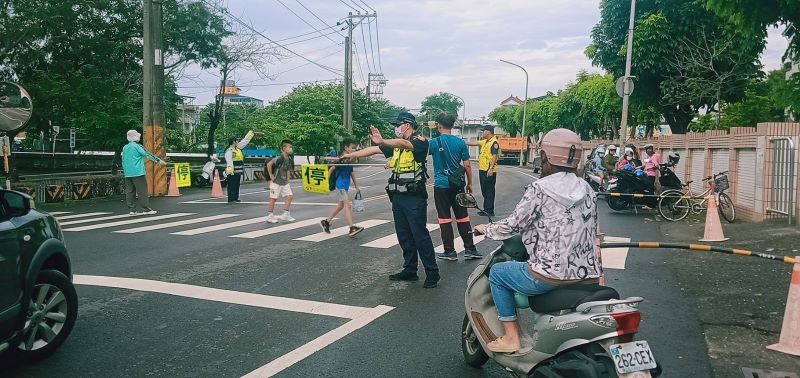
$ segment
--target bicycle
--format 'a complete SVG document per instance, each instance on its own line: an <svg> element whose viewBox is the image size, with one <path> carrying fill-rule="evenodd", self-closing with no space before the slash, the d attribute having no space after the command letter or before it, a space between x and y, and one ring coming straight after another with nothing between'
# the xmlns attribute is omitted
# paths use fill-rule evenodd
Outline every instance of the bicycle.
<svg viewBox="0 0 800 378"><path fill-rule="evenodd" d="M728 171L724 171L707 177L702 180L708 183L708 187L704 192L699 195L695 195L690 186L693 181L682 184L683 190L673 189L667 190L661 193L658 203L658 208L659 212L664 219L671 221L679 221L687 217L690 211L697 214L707 210L708 195L713 194L716 205L719 213L724 219L730 223L735 222L735 210L732 199L723 191L729 189L729 184L727 176Z"/></svg>

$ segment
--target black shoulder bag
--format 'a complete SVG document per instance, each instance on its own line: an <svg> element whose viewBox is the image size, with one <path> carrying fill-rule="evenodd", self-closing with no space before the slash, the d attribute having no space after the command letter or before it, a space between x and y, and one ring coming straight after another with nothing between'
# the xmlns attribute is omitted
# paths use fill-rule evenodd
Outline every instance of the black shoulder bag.
<svg viewBox="0 0 800 378"><path fill-rule="evenodd" d="M456 189L460 192L463 191L466 185L466 176L465 178L466 171L462 164L452 171L449 168L449 160L446 158L450 155L446 151L445 147L446 145L443 136L440 136L438 142L439 146L438 147L440 158L441 158L445 168L445 175L447 176L450 188Z"/></svg>

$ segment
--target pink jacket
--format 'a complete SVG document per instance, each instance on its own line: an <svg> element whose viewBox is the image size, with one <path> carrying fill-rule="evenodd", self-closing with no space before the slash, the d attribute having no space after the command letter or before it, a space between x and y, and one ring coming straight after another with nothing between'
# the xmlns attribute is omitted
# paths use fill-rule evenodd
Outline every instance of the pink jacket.
<svg viewBox="0 0 800 378"><path fill-rule="evenodd" d="M656 177L659 175L660 169L660 164L661 156L659 152L655 152L652 156L651 155L645 164L645 171L647 176L651 176Z"/></svg>

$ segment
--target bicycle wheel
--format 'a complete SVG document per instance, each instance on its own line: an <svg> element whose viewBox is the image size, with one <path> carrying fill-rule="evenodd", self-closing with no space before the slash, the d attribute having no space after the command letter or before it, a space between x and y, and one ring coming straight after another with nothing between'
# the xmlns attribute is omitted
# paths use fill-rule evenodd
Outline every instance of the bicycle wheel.
<svg viewBox="0 0 800 378"><path fill-rule="evenodd" d="M717 206L719 214L727 221L732 224L735 220L735 208L731 199L728 195L724 193L720 193L719 196L718 206Z"/></svg>
<svg viewBox="0 0 800 378"><path fill-rule="evenodd" d="M661 193L658 203L658 208L659 212L663 218L669 221L680 221L688 216L690 209L690 203L683 192L676 190L668 190Z"/></svg>

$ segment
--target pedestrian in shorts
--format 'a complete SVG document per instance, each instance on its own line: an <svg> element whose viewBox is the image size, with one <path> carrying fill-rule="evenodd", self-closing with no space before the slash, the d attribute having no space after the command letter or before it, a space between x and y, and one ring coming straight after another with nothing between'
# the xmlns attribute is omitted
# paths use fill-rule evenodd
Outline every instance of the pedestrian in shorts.
<svg viewBox="0 0 800 378"><path fill-rule="evenodd" d="M330 167L330 180L335 180L335 191L337 198L337 206L333 209L328 217L320 222L321 227L325 233L330 233L331 224L334 218L340 211L344 210L345 219L349 227L349 235L352 237L363 231L364 227L353 225L352 204L349 194L351 180L356 191L360 191L356 179L353 165L336 165ZM356 151L357 147L357 142L352 139L345 139L343 142L344 153L348 154ZM346 161L340 160L340 163Z"/></svg>
<svg viewBox="0 0 800 378"><path fill-rule="evenodd" d="M290 180L290 172L294 170L293 146L291 140L282 140L281 147L282 154L268 163L267 168L271 181L269 188L270 196L268 211L267 222L272 223L278 223L279 221L292 222L296 220L290 215L290 209L293 198L293 194L289 184ZM278 216L274 216L274 210L277 200L281 198L284 200L284 211L282 215Z"/></svg>

